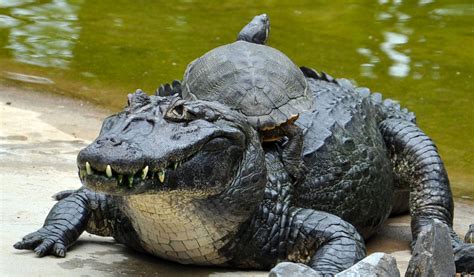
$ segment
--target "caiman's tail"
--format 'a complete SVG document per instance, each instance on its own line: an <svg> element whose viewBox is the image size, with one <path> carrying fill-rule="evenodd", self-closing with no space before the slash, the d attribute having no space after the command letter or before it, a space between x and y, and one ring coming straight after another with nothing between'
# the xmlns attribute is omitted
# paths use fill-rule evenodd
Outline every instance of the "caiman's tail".
<svg viewBox="0 0 474 277"><path fill-rule="evenodd" d="M369 98L377 114L377 121L386 144L393 167L395 193L392 208L392 215L410 211L412 219L411 225L414 243L420 234L431 228L434 218L448 226L454 252L457 272L474 272L474 244L464 243L455 233L452 228L453 222L453 201L448 177L445 168L434 143L421 129L416 126L416 116L405 108L401 108L398 102L388 99L383 100L381 93L373 93L367 88L361 87L355 88L348 79L336 79L323 72L319 73L313 69L305 67L300 67L306 77L322 80L336 84L350 92L355 91L363 98ZM473 230L466 237L471 238Z"/></svg>
<svg viewBox="0 0 474 277"><path fill-rule="evenodd" d="M433 219L437 219L449 227L452 244L454 251L457 272L474 272L474 245L464 243L455 233L452 228L453 222L453 201L447 173L434 143L414 122L398 118L387 118L380 123L380 128L387 146L394 170L396 181L409 187L409 205L411 217L411 226L414 243L424 231L430 230Z"/></svg>

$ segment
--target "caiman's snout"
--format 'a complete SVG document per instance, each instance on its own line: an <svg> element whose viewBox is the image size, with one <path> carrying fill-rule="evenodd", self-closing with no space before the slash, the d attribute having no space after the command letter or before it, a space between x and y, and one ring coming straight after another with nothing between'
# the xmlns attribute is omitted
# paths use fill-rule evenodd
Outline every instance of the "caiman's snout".
<svg viewBox="0 0 474 277"><path fill-rule="evenodd" d="M80 177L84 184L92 189L105 192L117 190L117 185L122 183L131 186L139 180L133 180L137 177L141 177L143 174L147 175L148 167L144 168L144 163L143 153L140 149L121 139L113 137L99 137L91 144L79 152L77 159L77 163Z"/></svg>
<svg viewBox="0 0 474 277"><path fill-rule="evenodd" d="M143 167L144 161L142 151L138 148L128 143L117 138L99 138L80 152L77 159L78 167L86 169L86 161L90 164L94 170L105 172L107 170L107 166L110 166L113 170L119 174L125 174L138 171Z"/></svg>

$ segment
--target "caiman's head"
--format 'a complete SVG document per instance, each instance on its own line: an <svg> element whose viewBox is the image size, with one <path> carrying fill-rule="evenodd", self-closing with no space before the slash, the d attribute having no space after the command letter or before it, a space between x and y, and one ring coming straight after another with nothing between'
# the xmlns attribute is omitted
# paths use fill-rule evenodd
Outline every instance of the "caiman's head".
<svg viewBox="0 0 474 277"><path fill-rule="evenodd" d="M169 97L149 96L140 90L129 96L129 104L123 111L105 119L98 138L79 153L77 160L80 178L84 185L90 189L112 195L156 194L164 191L181 190L200 192L209 196L236 193L242 194L244 198L263 190L266 174L263 151L257 134L243 116L218 103L201 101L185 101L178 97Z"/></svg>

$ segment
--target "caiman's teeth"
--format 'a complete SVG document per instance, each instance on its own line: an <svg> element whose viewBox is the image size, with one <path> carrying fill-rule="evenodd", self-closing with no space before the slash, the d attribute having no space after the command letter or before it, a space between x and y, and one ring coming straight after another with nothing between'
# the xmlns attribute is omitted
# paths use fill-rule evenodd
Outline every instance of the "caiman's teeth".
<svg viewBox="0 0 474 277"><path fill-rule="evenodd" d="M106 169L106 173L107 177L111 178L112 176L112 170L110 165L107 165Z"/></svg>
<svg viewBox="0 0 474 277"><path fill-rule="evenodd" d="M174 164L174 169L175 171L178 166L178 162L177 162L175 163Z"/></svg>
<svg viewBox="0 0 474 277"><path fill-rule="evenodd" d="M81 179L83 179L85 177L86 173L84 170L80 170L79 168L79 174Z"/></svg>
<svg viewBox="0 0 474 277"><path fill-rule="evenodd" d="M129 187L132 187L134 178L133 177L132 175L128 177L129 185Z"/></svg>
<svg viewBox="0 0 474 277"><path fill-rule="evenodd" d="M146 179L148 173L149 167L147 166L143 169L141 177L142 179Z"/></svg>
<svg viewBox="0 0 474 277"><path fill-rule="evenodd" d="M165 171L166 170L162 169L158 172L158 176L161 183L164 183L165 177Z"/></svg>
<svg viewBox="0 0 474 277"><path fill-rule="evenodd" d="M118 181L118 183L122 183L123 177L123 175L118 175L117 179Z"/></svg>
<svg viewBox="0 0 474 277"><path fill-rule="evenodd" d="M86 171L88 175L92 175L92 170L90 165L89 162L86 162Z"/></svg>

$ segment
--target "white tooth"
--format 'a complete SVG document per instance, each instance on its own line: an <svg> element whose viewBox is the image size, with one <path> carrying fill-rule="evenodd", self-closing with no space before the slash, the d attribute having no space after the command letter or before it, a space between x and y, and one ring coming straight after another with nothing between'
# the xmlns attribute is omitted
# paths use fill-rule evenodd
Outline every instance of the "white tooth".
<svg viewBox="0 0 474 277"><path fill-rule="evenodd" d="M92 175L92 170L90 165L89 162L86 162L86 171L88 175Z"/></svg>
<svg viewBox="0 0 474 277"><path fill-rule="evenodd" d="M106 170L106 174L109 178L112 177L112 170L110 165L107 165Z"/></svg>
<svg viewBox="0 0 474 277"><path fill-rule="evenodd" d="M141 177L143 178L141 179L145 179L147 176L147 175L149 168L147 165L143 170L142 173Z"/></svg>
<svg viewBox="0 0 474 277"><path fill-rule="evenodd" d="M118 175L117 179L118 181L118 183L122 183L123 177L123 175Z"/></svg>
<svg viewBox="0 0 474 277"><path fill-rule="evenodd" d="M161 169L158 173L159 179L161 183L163 183L165 179L165 173L164 168L162 171Z"/></svg>
<svg viewBox="0 0 474 277"><path fill-rule="evenodd" d="M133 185L133 180L134 180L133 176L129 176L128 178L129 184L130 189Z"/></svg>
<svg viewBox="0 0 474 277"><path fill-rule="evenodd" d="M175 168L175 171L178 166L178 162L177 162L175 163L174 164L174 170Z"/></svg>
<svg viewBox="0 0 474 277"><path fill-rule="evenodd" d="M83 179L86 174L87 173L83 170L79 170L80 179Z"/></svg>

